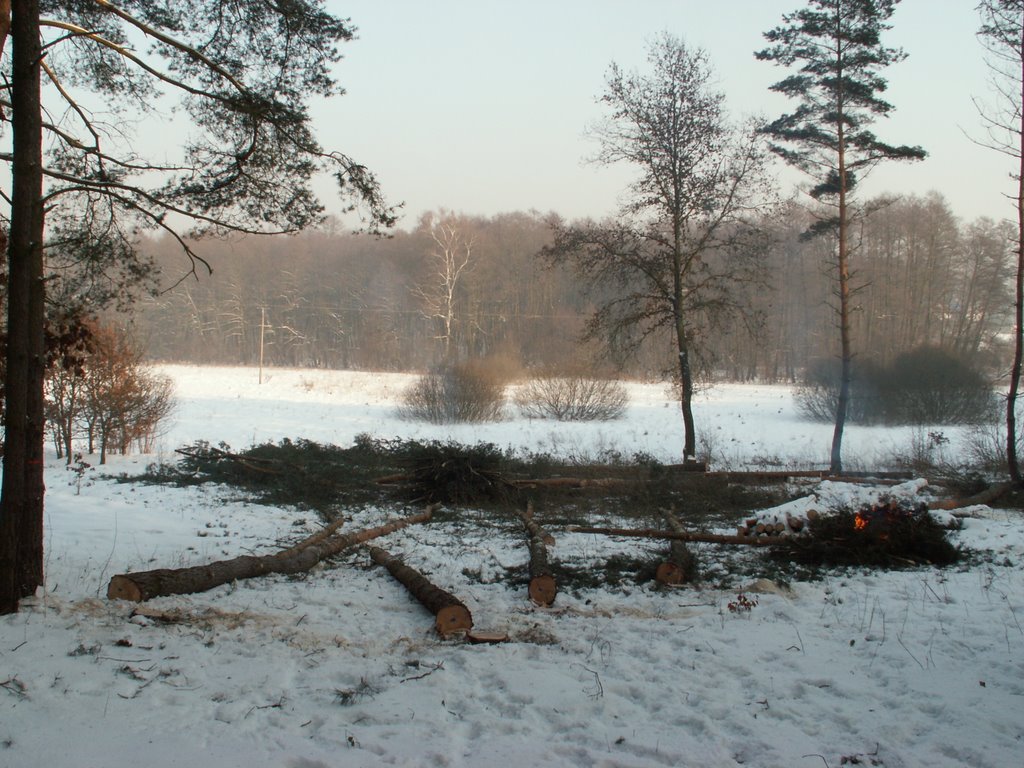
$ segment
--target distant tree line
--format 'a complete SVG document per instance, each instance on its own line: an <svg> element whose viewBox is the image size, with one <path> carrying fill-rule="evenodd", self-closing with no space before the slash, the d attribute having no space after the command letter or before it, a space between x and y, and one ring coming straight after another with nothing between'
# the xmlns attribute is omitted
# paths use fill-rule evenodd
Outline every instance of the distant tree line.
<svg viewBox="0 0 1024 768"><path fill-rule="evenodd" d="M280 366L409 371L431 369L449 356L457 360L488 358L501 365L543 368L578 366L608 352L598 338L581 347L579 341L606 287L587 285L567 267L549 266L537 255L552 242L558 219L534 212L472 218L443 211L423 217L416 227L379 241L326 228L287 238L246 237L203 244L203 255L213 264L214 275L173 284L187 270L174 243L164 240L148 241L145 250L161 269L166 290L137 304L133 313L134 333L153 360L255 366ZM852 331L858 340L859 357L887 365L902 353L924 346L941 348L994 370L1005 363L1012 308L1013 234L1006 224L983 218L969 222L958 220L941 194L869 201L873 214L857 222L851 239ZM839 356L828 269L835 249L828 236L804 239L810 214L794 203L779 216L762 218L766 245L757 258L762 275L755 288L735 295L745 308L732 323L709 325L704 331L699 366L703 379L801 381L805 369ZM664 329L635 346L619 345L604 362L640 378L671 376L664 361L672 359L673 329ZM471 252L454 285L446 285L443 249L437 238L439 221ZM440 289L451 293L442 306L437 301Z"/></svg>

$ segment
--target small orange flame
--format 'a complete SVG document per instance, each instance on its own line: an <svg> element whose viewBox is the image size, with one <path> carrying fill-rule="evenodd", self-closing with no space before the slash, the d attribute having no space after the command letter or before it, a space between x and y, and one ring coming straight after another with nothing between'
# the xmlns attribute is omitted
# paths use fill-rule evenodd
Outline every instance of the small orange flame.
<svg viewBox="0 0 1024 768"><path fill-rule="evenodd" d="M857 513L854 519L855 530L865 530L868 526L868 519L864 516L859 513Z"/></svg>

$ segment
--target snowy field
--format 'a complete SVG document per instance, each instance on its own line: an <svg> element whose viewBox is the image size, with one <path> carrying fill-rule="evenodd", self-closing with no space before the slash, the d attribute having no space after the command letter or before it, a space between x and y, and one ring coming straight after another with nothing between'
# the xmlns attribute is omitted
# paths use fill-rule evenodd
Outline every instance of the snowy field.
<svg viewBox="0 0 1024 768"><path fill-rule="evenodd" d="M837 571L822 581L780 587L764 580L728 590L631 586L560 595L550 610L530 605L523 590L485 577L526 562L521 538L493 537L493 528L450 530L442 523L414 526L380 541L465 601L480 628L507 631L509 643L473 646L436 637L430 615L359 550L301 577L257 578L196 595L159 598L147 604L173 621L131 615L135 606L104 598L110 576L128 571L202 563L238 554L271 552L317 528L309 513L254 505L229 489L156 487L114 482L91 469L81 481L54 458L47 469L47 588L16 615L0 618L0 766L63 768L215 767L340 768L351 766L749 766L1024 767L1024 517L1017 511L980 508L952 538L984 555L963 567L885 572ZM676 462L681 439L678 411L663 387L635 385L628 415L612 423L563 425L517 419L486 426L440 428L397 420L395 400L411 378L398 375L270 370L260 386L254 369L165 367L177 383L178 409L156 456L115 457L104 471L134 473L199 439L239 447L284 437L349 444L357 433L492 443L583 458L641 452ZM695 404L703 442L722 465L826 465L831 427L798 421L786 387L730 386L713 389ZM845 452L851 469L873 466L921 439L922 431L849 428ZM592 562L645 545L555 530L554 557ZM362 511L344 527L354 531L403 511L397 508ZM964 435L944 427L941 451L957 452ZM741 591L757 601L750 611L730 611ZM861 491L832 483L833 497Z"/></svg>

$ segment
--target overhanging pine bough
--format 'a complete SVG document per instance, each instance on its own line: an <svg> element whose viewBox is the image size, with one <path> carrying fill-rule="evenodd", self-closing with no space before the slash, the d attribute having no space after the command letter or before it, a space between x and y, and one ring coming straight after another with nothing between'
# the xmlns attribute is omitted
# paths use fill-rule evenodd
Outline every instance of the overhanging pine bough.
<svg viewBox="0 0 1024 768"><path fill-rule="evenodd" d="M289 0L288 4L255 0L77 0L11 0L11 70L0 89L0 108L13 130L0 132L0 160L11 167L11 188L2 195L10 207L7 373L3 490L0 496L0 613L15 611L19 600L42 584L44 231L51 235L55 253L97 272L144 278L148 269L135 252L136 237L143 230L163 231L179 244L191 261L191 274L208 266L184 237L223 232L290 233L320 221L325 208L312 190L313 177L324 172L334 175L346 210L358 210L367 229L377 232L395 223L395 211L385 203L373 174L347 155L323 149L314 139L307 99L341 94L331 69L340 59L339 45L353 38L354 27L324 11L320 0ZM176 157L163 145L147 158L128 132L144 118L176 107L189 126ZM79 310L88 313L102 308L88 303Z"/></svg>

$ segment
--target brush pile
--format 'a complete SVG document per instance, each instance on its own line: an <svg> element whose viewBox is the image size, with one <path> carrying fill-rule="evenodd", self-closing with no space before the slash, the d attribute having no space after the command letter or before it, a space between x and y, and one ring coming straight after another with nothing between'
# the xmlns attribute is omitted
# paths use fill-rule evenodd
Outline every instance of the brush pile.
<svg viewBox="0 0 1024 768"><path fill-rule="evenodd" d="M932 517L925 504L900 501L888 501L856 510L842 509L831 514L819 516L808 522L806 535L785 537L772 549L771 556L777 559L808 565L828 566L841 565L892 567L927 565L946 565L958 561L963 553L948 541L946 528Z"/></svg>

